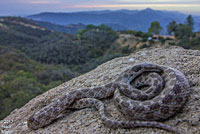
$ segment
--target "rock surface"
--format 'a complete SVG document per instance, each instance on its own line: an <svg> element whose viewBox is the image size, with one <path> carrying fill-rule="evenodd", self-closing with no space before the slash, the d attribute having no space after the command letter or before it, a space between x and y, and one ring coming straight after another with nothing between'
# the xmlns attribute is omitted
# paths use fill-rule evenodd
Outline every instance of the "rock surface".
<svg viewBox="0 0 200 134"><path fill-rule="evenodd" d="M115 79L120 73L134 65L140 63L144 62L148 62L155 63L172 67L177 69L184 73L188 79L193 90L193 91L187 102L181 110L174 116L163 122L166 124L174 126L181 130L185 131L188 134L199 134L200 130L200 51L194 50L186 50L182 48L178 47L166 46L160 47L143 49L132 54L130 56L117 58L103 64L99 66L95 69L85 74L71 80L38 96L30 101L25 105L22 108L14 110L10 115L0 122L0 129L2 134L6 133L13 134L24 134L22 133L31 134L132 134L130 133L139 134L166 134L170 133L163 130L152 128L146 128L144 127L132 129L114 129L106 127L101 121L99 117L98 112L93 108L89 108L76 111L67 111L58 119L48 126L34 131L27 128L26 121L30 115L39 110L46 105L55 100L64 94L78 88L97 86L99 86L109 82ZM111 118L115 119L126 120L113 104L112 98L109 98L102 101L106 104L105 105L108 113L112 116Z"/></svg>

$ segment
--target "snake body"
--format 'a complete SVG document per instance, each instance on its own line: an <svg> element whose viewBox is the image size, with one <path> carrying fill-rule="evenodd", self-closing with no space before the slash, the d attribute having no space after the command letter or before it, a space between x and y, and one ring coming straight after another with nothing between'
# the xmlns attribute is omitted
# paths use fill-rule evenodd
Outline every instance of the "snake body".
<svg viewBox="0 0 200 134"><path fill-rule="evenodd" d="M182 106L184 104L190 93L190 87L188 81L184 75L184 74L177 70L169 67L155 64L146 63L136 65L120 74L118 78L112 82L99 87L87 88L80 89L70 92L66 94L56 101L51 103L29 117L28 122L28 127L32 129L36 129L47 126L53 121L64 111L69 108L81 109L87 107L95 107L99 112L101 118L105 125L111 127L133 128L136 127L154 127L164 129L176 133L182 133L173 127L164 124L159 122L168 118L175 114ZM107 117L105 111L104 104L99 100L108 97L113 96L115 104L122 113L130 119L130 121L122 121L112 120Z"/></svg>

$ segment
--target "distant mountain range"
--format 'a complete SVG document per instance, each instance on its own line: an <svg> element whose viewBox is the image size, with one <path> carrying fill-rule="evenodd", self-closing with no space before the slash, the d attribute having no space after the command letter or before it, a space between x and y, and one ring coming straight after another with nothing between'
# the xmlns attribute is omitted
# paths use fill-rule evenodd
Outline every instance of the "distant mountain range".
<svg viewBox="0 0 200 134"><path fill-rule="evenodd" d="M80 30L85 28L86 26L86 25L81 23L75 24L63 25L55 24L48 22L38 21L34 20L35 23L50 30L55 31L62 32L70 34L75 34Z"/></svg>
<svg viewBox="0 0 200 134"><path fill-rule="evenodd" d="M70 34L74 34L78 33L79 30L86 28L86 25L82 23L72 24L65 25L55 24L48 22L33 20L34 22L40 26L44 27L50 30L55 31L62 32ZM117 24L105 24L109 27L116 31L124 30L128 30L129 29L125 27Z"/></svg>
<svg viewBox="0 0 200 134"><path fill-rule="evenodd" d="M61 25L76 24L81 23L86 25L88 24L92 24L96 25L105 24L109 25L115 29L120 28L117 30L129 29L133 29L138 31L140 30L146 32L153 21L159 21L161 25L163 28L163 33L166 33L166 27L170 22L174 20L179 23L184 23L188 15L179 12L171 11L167 11L155 10L148 8L147 9L141 10L119 10L113 11L109 10L99 11L86 11L82 12L62 13L58 13L46 12L38 14L27 16L27 18L39 21L44 21L52 23ZM193 16L195 23L195 30L199 30L200 16Z"/></svg>

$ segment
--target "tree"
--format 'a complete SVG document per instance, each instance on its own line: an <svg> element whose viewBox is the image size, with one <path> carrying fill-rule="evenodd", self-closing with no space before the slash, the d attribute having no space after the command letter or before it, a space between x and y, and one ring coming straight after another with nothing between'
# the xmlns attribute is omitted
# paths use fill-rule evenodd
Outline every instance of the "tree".
<svg viewBox="0 0 200 134"><path fill-rule="evenodd" d="M199 24L199 33L200 31L200 22Z"/></svg>
<svg viewBox="0 0 200 134"><path fill-rule="evenodd" d="M186 20L186 24L177 24L176 21L174 21L170 22L167 26L168 33L171 34L172 34L176 37L180 39L189 40L189 39L192 35L193 34L192 30L193 32L193 27L194 23L193 19L191 15L189 15Z"/></svg>
<svg viewBox="0 0 200 134"><path fill-rule="evenodd" d="M192 30L190 26L185 24L179 24L176 31L175 32L175 36L180 39L190 39L188 38L192 36Z"/></svg>
<svg viewBox="0 0 200 134"><path fill-rule="evenodd" d="M186 24L191 27L191 28L193 31L194 21L191 15L189 15L186 20L187 21Z"/></svg>
<svg viewBox="0 0 200 134"><path fill-rule="evenodd" d="M178 28L178 23L177 25L176 21L174 21L170 22L167 26L167 28L168 34L172 35L176 35L175 34Z"/></svg>
<svg viewBox="0 0 200 134"><path fill-rule="evenodd" d="M179 45L183 47L184 48L188 49L191 48L190 41L191 36L192 38L193 33L191 28L192 27L186 24L179 24L175 33L176 38L180 39Z"/></svg>
<svg viewBox="0 0 200 134"><path fill-rule="evenodd" d="M193 47L191 46L195 46L197 41L194 41L192 42L193 31L194 21L191 15L189 15L186 19L186 23L184 24L178 24L174 21L170 22L167 27L168 32L169 34L173 34L177 39L180 39L179 45L183 47L188 49L191 48Z"/></svg>
<svg viewBox="0 0 200 134"><path fill-rule="evenodd" d="M148 32L154 34L158 34L162 31L162 27L161 27L159 22L155 21L153 23L152 21L150 28L149 27Z"/></svg>

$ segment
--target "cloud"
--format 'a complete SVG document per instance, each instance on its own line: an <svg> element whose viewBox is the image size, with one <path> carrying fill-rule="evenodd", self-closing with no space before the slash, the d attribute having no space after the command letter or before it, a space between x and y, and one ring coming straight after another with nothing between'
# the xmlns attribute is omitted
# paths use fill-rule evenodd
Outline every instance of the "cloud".
<svg viewBox="0 0 200 134"><path fill-rule="evenodd" d="M111 4L113 5L109 4L111 5L79 5L71 6L71 8L119 8L134 7L151 7L149 6L154 7L199 7L200 5L200 4ZM69 6L65 6L68 8L69 8Z"/></svg>
<svg viewBox="0 0 200 134"><path fill-rule="evenodd" d="M9 4L14 3L12 4L17 3L24 3L28 0L2 0L1 2L0 0L0 4Z"/></svg>
<svg viewBox="0 0 200 134"><path fill-rule="evenodd" d="M166 3L170 4L171 3L176 3L178 4L181 3L179 4L183 3L181 4L186 3L190 3L190 4L194 3L192 4L196 3L200 3L200 0L139 0L141 1L135 0L114 0L120 3L134 3L132 4L141 3L147 4L150 3L158 3L156 4L162 3Z"/></svg>
<svg viewBox="0 0 200 134"><path fill-rule="evenodd" d="M0 4L5 4L3 5L10 4L22 5L25 4L48 4L46 5L51 4L58 4L62 2L59 0L3 0L5 1L0 1Z"/></svg>
<svg viewBox="0 0 200 134"><path fill-rule="evenodd" d="M44 1L39 1L41 0L37 1L30 1L27 3L34 4L45 4L43 5L50 4L61 4L61 2L57 1L46 1L48 0Z"/></svg>

